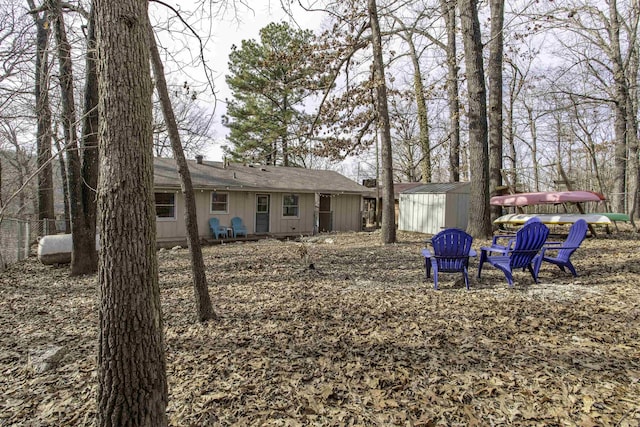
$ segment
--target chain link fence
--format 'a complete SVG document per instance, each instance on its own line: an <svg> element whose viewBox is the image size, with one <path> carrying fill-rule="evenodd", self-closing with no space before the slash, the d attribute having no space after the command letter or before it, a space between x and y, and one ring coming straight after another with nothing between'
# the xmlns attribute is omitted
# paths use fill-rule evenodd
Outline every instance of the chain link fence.
<svg viewBox="0 0 640 427"><path fill-rule="evenodd" d="M2 271L9 265L23 260L30 256L32 245L36 244L39 237L65 231L65 221L49 219L43 220L29 220L14 218L2 218L0 221L0 271Z"/></svg>
<svg viewBox="0 0 640 427"><path fill-rule="evenodd" d="M28 221L12 218L3 218L0 223L0 271L3 271L8 265L25 259L29 256L32 236L31 233L31 228Z"/></svg>

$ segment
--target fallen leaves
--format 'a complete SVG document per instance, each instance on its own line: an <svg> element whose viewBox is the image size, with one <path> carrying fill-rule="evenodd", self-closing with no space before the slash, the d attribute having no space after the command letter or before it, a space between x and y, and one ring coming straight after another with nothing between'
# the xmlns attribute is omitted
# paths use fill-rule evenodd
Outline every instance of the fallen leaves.
<svg viewBox="0 0 640 427"><path fill-rule="evenodd" d="M159 252L160 273L170 397L168 412L171 425L302 426L306 425L429 426L441 425L640 426L640 286L640 252L637 237L624 233L587 240L573 257L581 275L576 279L552 266L543 265L540 284L533 284L528 273L516 272L516 286L510 290L499 271L487 269L481 282L473 277L469 293L455 273L440 276L441 291L432 290L433 282L425 282L421 256L424 236L399 232L399 244L383 245L378 233L344 233L297 242L271 240L206 247L204 253L211 296L220 319L206 324L197 323L187 250ZM95 277L69 279L67 270L47 267L30 260L6 270L0 280L3 297L0 301L0 425L91 425L95 418L97 313ZM54 344L68 350L56 368L40 374L29 368L28 356Z"/></svg>

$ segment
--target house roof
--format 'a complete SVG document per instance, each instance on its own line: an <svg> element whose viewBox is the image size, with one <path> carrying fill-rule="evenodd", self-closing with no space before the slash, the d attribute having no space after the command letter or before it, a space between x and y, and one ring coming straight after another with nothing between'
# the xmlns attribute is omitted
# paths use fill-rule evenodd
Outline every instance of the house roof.
<svg viewBox="0 0 640 427"><path fill-rule="evenodd" d="M433 183L423 184L403 191L404 194L439 193L446 193L454 191L468 191L468 187L470 187L470 182L454 182L452 183Z"/></svg>
<svg viewBox="0 0 640 427"><path fill-rule="evenodd" d="M408 182L406 183L394 183L394 189L395 199L399 198L399 194L406 192L414 188L425 185L419 182Z"/></svg>
<svg viewBox="0 0 640 427"><path fill-rule="evenodd" d="M424 184L418 182L408 182L404 183L393 183L394 189L394 197L396 200L399 199L399 195L407 190ZM382 186L380 185L377 187L367 187L369 191L365 197L374 198L381 197L382 191Z"/></svg>
<svg viewBox="0 0 640 427"><path fill-rule="evenodd" d="M208 189L237 191L306 192L341 193L363 194L368 193L369 189L342 175L335 171L276 166L256 165L245 165L237 163L230 163L226 165L222 162L204 161L200 164L193 160L187 160L194 189ZM180 188L180 178L177 172L175 159L165 158L154 158L154 184L156 188Z"/></svg>

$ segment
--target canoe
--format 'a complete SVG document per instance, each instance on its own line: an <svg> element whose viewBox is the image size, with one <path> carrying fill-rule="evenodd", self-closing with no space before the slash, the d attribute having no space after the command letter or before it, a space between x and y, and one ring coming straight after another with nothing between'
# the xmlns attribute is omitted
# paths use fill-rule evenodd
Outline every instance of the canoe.
<svg viewBox="0 0 640 427"><path fill-rule="evenodd" d="M631 220L630 219L629 215L622 213L598 213L601 215L605 216L610 219L610 220L615 222L616 221L628 222Z"/></svg>
<svg viewBox="0 0 640 427"><path fill-rule="evenodd" d="M611 224L611 220L606 216L602 214L537 214L509 214L501 216L493 222L497 224L505 224L520 225L525 223L529 219L533 217L538 217L540 221L546 224L572 224L579 219L585 219L588 224L605 226Z"/></svg>
<svg viewBox="0 0 640 427"><path fill-rule="evenodd" d="M507 206L523 206L541 204L549 204L591 202L589 201L598 202L604 200L604 196L599 193L588 191L557 191L553 192L541 192L521 193L499 196L495 196L490 199L490 205Z"/></svg>

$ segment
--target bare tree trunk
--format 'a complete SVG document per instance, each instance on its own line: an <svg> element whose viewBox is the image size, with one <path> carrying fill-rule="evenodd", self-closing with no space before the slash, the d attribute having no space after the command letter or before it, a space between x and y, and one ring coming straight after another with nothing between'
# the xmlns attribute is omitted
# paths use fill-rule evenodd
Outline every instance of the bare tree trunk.
<svg viewBox="0 0 640 427"><path fill-rule="evenodd" d="M638 198L640 175L640 167L638 140L637 101L636 99L637 95L628 94L627 115L627 134L629 158L628 163L628 177L627 181L629 198L629 215L634 226L636 228L635 220L638 219L639 197ZM635 86L631 91L636 92ZM637 65L636 67L636 76L637 74Z"/></svg>
<svg viewBox="0 0 640 427"><path fill-rule="evenodd" d="M368 0L368 10L372 36L374 70L373 74L376 91L376 109L381 139L381 153L383 200L382 225L382 237L385 244L394 243L396 239L395 206L391 138L387 96L383 57L382 52L381 35L378 18L376 0Z"/></svg>
<svg viewBox="0 0 640 427"><path fill-rule="evenodd" d="M82 234L83 240L78 243L78 247L85 259L81 265L77 265L78 272L85 273L97 271L98 267L98 256L95 244L97 214L98 156L98 84L95 43L95 10L92 4L87 29L86 80L84 94L84 113L83 117L81 173L83 182L81 196L83 221L85 228Z"/></svg>
<svg viewBox="0 0 640 427"><path fill-rule="evenodd" d="M178 172L181 178L181 187L185 202L185 221L187 233L187 240L191 255L191 263L194 287L199 320L203 322L216 317L209 295L204 262L199 237L196 211L196 205L191 176L182 146L175 117L169 95L163 67L152 27L148 26L151 63L155 79L156 88L165 120L169 136L176 161Z"/></svg>
<svg viewBox="0 0 640 427"><path fill-rule="evenodd" d="M283 166L288 168L289 164L289 151L290 151L287 137L288 133L288 112L289 108L288 101L288 97L286 93L285 93L283 101L282 122L282 152Z"/></svg>
<svg viewBox="0 0 640 427"><path fill-rule="evenodd" d="M627 102L627 89L621 53L620 40L620 26L618 18L617 0L609 0L609 17L610 21L609 34L611 46L611 54L614 84L614 112L615 116L614 121L615 143L613 177L613 195L612 199L613 209L619 212L627 212L627 207L625 194L626 186L626 182L625 178L627 165L627 140L626 136L627 128L626 120L627 118L626 110Z"/></svg>
<svg viewBox="0 0 640 427"><path fill-rule="evenodd" d="M71 55L71 47L68 41L61 8L60 0L47 0L46 4L54 24L54 32L56 37L60 75L60 80L62 112L62 122L67 150L66 155L67 159L72 236L71 276L91 273L96 271L96 258L86 254L95 253L95 234L91 234L85 218L82 195L83 187L81 164L78 148L76 122L76 113L74 95Z"/></svg>
<svg viewBox="0 0 640 427"><path fill-rule="evenodd" d="M442 9L446 27L447 37L447 96L449 109L450 125L449 168L450 182L456 182L460 180L460 115L458 81L457 46L456 45L456 0L442 0Z"/></svg>
<svg viewBox="0 0 640 427"><path fill-rule="evenodd" d="M48 59L49 30L47 12L43 12L40 18L40 12L36 12L36 7L33 0L27 0L36 27L36 53L35 76L35 91L37 126L37 159L38 181L38 220L49 222L53 229L47 228L50 233L55 234L55 218L53 176L53 169L50 161L52 142L52 127L51 112L49 100L49 87L48 83L50 77Z"/></svg>
<svg viewBox="0 0 640 427"><path fill-rule="evenodd" d="M97 426L167 426L166 409L168 398L157 260L153 179L152 126L152 86L149 63L147 0L95 0L99 87L100 91L99 110L100 129L99 138L100 173L98 195L99 219L102 241L98 277L100 292L100 334L98 359Z"/></svg>
<svg viewBox="0 0 640 427"><path fill-rule="evenodd" d="M513 72L513 77L509 87L509 98L507 116L507 123L506 127L507 131L507 144L509 148L509 165L507 177L510 192L513 194L517 191L518 178L517 171L517 163L518 155L515 144L515 123L514 119L515 103L523 86L525 79L517 65L512 62L508 62Z"/></svg>
<svg viewBox="0 0 640 427"><path fill-rule="evenodd" d="M469 102L469 150L471 159L470 166L470 177L471 187L468 232L475 237L489 237L492 233L492 227L489 209L489 168L487 131L486 94L483 65L481 37L477 11L477 0L461 0L460 5L461 24L465 56Z"/></svg>
<svg viewBox="0 0 640 427"><path fill-rule="evenodd" d="M503 152L503 105L502 101L503 93L502 89L503 81L502 73L504 4L504 0L490 0L491 14L491 35L488 71L489 85L489 180L490 196L499 195L498 191L502 184L502 177L501 173ZM491 221L501 215L501 206L491 206Z"/></svg>
<svg viewBox="0 0 640 427"><path fill-rule="evenodd" d="M627 143L629 152L628 169L629 211L629 215L634 228L638 231L638 226L635 221L639 218L640 210L640 166L638 132L638 90L637 85L640 66L640 47L637 37L633 37L633 42L629 47L629 61L626 76L628 90L627 95ZM640 13L640 5L634 1L631 20L634 23L629 30L633 34L637 34L638 30L638 21Z"/></svg>
<svg viewBox="0 0 640 427"><path fill-rule="evenodd" d="M71 218L69 196L69 188L67 174L66 164L63 153L61 153L62 147L57 137L54 135L54 141L56 149L60 154L58 156L60 168L61 177L63 192L64 211L65 229L65 233L70 235L71 231Z"/></svg>
<svg viewBox="0 0 640 427"><path fill-rule="evenodd" d="M533 114L533 108L525 102L524 105L527 112L527 117L529 125L531 141L529 145L531 152L532 161L534 177L534 191L540 191L540 169L538 158L537 135L537 124Z"/></svg>
<svg viewBox="0 0 640 427"><path fill-rule="evenodd" d="M421 179L422 183L428 183L432 181L432 166L429 128L428 109L425 97L424 85L422 80L420 64L418 54L413 39L413 35L411 31L405 29L405 34L403 38L407 43L409 47L409 52L412 61L414 72L413 78L414 82L414 93L416 101L417 109L419 132L419 143L422 153L422 157L420 161ZM407 163L412 166L414 165L413 161Z"/></svg>

